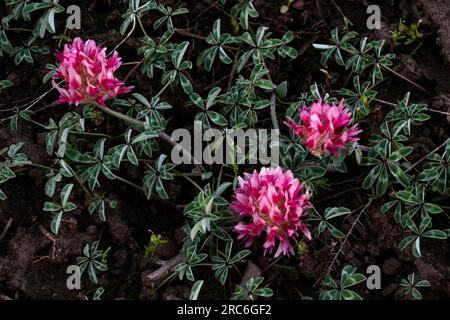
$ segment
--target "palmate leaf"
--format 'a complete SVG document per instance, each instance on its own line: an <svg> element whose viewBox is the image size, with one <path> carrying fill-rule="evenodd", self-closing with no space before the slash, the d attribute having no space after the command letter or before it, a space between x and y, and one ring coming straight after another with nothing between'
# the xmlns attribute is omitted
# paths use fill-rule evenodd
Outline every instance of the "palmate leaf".
<svg viewBox="0 0 450 320"><path fill-rule="evenodd" d="M220 61L225 64L231 64L232 60L226 52L225 47L229 44L236 42L236 40L229 34L221 34L220 18L214 22L213 29L209 36L206 38L206 42L213 47L208 48L201 52L198 58L197 63L199 65L203 64L205 70L210 71L214 62L218 56Z"/></svg>
<svg viewBox="0 0 450 320"><path fill-rule="evenodd" d="M346 64L344 60L342 50L355 52L356 50L348 41L356 37L356 32L346 32L340 39L339 35L339 31L337 27L331 31L331 38L332 44L329 45L325 44L313 44L313 47L320 50L324 50L321 57L321 64L324 65L330 60L330 58L334 56L336 63L342 66Z"/></svg>
<svg viewBox="0 0 450 320"><path fill-rule="evenodd" d="M375 54L374 56L370 55L368 57L368 62L372 69L370 75L370 79L374 85L378 80L382 80L383 76L382 69L385 67L389 67L393 65L392 61L395 57L395 54L390 53L385 55L381 54L385 42L384 38L383 40L373 41Z"/></svg>
<svg viewBox="0 0 450 320"><path fill-rule="evenodd" d="M80 267L81 274L84 274L85 271L87 271L89 280L93 283L98 284L97 271L104 271L108 270L106 263L106 255L110 248L105 251L98 249L98 241L94 241L91 245L87 244L85 246L83 249L83 256L76 258L78 266Z"/></svg>
<svg viewBox="0 0 450 320"><path fill-rule="evenodd" d="M259 16L259 15L255 8L253 4L254 0L244 0L239 2L233 6L230 12L232 17L234 21L238 20L240 25L244 30L248 30L249 26L249 18L255 18ZM239 31L236 28L235 26L235 30L235 31Z"/></svg>
<svg viewBox="0 0 450 320"><path fill-rule="evenodd" d="M95 195L95 197L91 202L88 207L89 214L93 214L96 210L98 213L98 215L101 221L104 222L106 221L106 205L107 205L111 208L115 208L117 204L116 203L115 201L108 200L101 197L97 195Z"/></svg>
<svg viewBox="0 0 450 320"><path fill-rule="evenodd" d="M442 194L444 194L449 186L448 179L450 175L450 168L447 163L450 163L450 139L448 139L443 156L436 154L432 154L428 156L427 161L424 172L418 176L418 180L421 181L429 182Z"/></svg>
<svg viewBox="0 0 450 320"><path fill-rule="evenodd" d="M313 209L308 220L313 221L320 221L319 224L315 230L315 232L318 236L327 229L328 229L333 237L338 238L343 238L345 235L328 221L337 217L350 214L352 212L348 209L343 207L336 207L332 208L327 208L324 213L323 218L319 213L314 210Z"/></svg>
<svg viewBox="0 0 450 320"><path fill-rule="evenodd" d="M362 274L354 272L357 269L349 265L345 265L341 272L340 286L338 286L336 282L330 275L326 275L323 281L323 284L328 287L332 288L331 290L327 290L322 292L319 297L320 300L362 300L362 297L354 291L348 289L348 288L356 285L366 280L366 277Z"/></svg>
<svg viewBox="0 0 450 320"><path fill-rule="evenodd" d="M421 300L422 299L422 295L421 294L417 288L428 287L430 286L430 282L427 280L423 280L415 282L415 274L413 273L408 275L406 279L401 279L399 286L402 287L404 295L411 295L413 299L417 300Z"/></svg>
<svg viewBox="0 0 450 320"><path fill-rule="evenodd" d="M148 199L150 199L154 190L161 199L168 199L168 195L164 187L163 180L171 180L174 178L171 172L175 167L175 164L165 163L164 162L167 156L163 154L161 154L156 163L155 168L148 166L148 170L149 169L144 177L144 183L143 187Z"/></svg>
<svg viewBox="0 0 450 320"><path fill-rule="evenodd" d="M371 84L368 80L361 85L359 74L353 78L353 85L356 91L352 91L346 88L343 88L338 92L346 98L346 102L350 107L350 109L354 117L359 111L364 115L368 115L369 111L369 106L371 102L376 98L377 92L373 90L370 90Z"/></svg>

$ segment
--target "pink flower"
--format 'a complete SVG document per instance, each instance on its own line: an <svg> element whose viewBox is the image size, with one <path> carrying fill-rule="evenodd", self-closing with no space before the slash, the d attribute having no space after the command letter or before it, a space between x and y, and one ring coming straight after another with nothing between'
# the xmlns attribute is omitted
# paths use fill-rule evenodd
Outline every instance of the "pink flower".
<svg viewBox="0 0 450 320"><path fill-rule="evenodd" d="M303 194L303 184L300 184L291 171L283 171L281 167L275 168L262 168L259 174L256 170L251 174L245 173L243 178L239 177L239 185L235 192L234 199L230 206L231 210L240 215L246 217L251 216L250 223L241 222L235 226L234 230L239 234L237 239L245 239L245 245L250 246L259 235L265 231L266 235L264 246L264 253L271 252L279 243L274 257L278 257L281 253L285 255L295 254L289 239L294 239L298 237L299 231L304 234L306 238L311 239L311 235L307 227L302 220L306 214L306 210L311 207L309 201L310 197L309 193Z"/></svg>
<svg viewBox="0 0 450 320"><path fill-rule="evenodd" d="M130 91L133 87L125 87L123 83L114 77L114 72L121 66L121 59L116 51L107 59L106 49L96 45L95 41L91 40L84 42L79 38L75 38L71 44L65 44L63 53L58 52L54 55L59 60L60 64L53 78L52 85L59 91L60 95L57 104L71 104L78 105L81 103L95 102L104 107L106 100L117 97L117 95L126 93ZM62 80L66 82L64 86L60 87L55 80Z"/></svg>
<svg viewBox="0 0 450 320"><path fill-rule="evenodd" d="M362 130L358 130L357 125L350 127L352 120L351 115L348 109L344 107L343 99L337 107L334 102L330 107L328 102L323 103L321 98L317 103L313 103L308 111L306 104L300 113L300 117L302 124L297 123L292 119L288 117L289 123L284 123L295 132L294 133L301 137L306 147L313 155L318 156L331 153L335 155L339 155L339 150L346 148L344 144L360 140L357 136Z"/></svg>

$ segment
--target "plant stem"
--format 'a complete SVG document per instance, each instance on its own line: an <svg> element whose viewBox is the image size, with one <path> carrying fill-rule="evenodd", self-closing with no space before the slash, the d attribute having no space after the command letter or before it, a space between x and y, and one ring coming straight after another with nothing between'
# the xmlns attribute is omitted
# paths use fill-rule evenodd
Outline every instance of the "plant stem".
<svg viewBox="0 0 450 320"><path fill-rule="evenodd" d="M106 134L98 133L85 132L79 131L69 131L69 134L84 135L88 136L103 137L112 139L115 138L111 136Z"/></svg>
<svg viewBox="0 0 450 320"><path fill-rule="evenodd" d="M175 174L176 175L183 177L187 180L193 185L201 192L204 190L194 181L189 177L183 173L181 172L176 171Z"/></svg>
<svg viewBox="0 0 450 320"><path fill-rule="evenodd" d="M143 187L140 186L119 176L115 175L114 174L115 178L115 179L116 179L129 185L130 186L131 186L140 190L140 191L144 191Z"/></svg>
<svg viewBox="0 0 450 320"><path fill-rule="evenodd" d="M396 106L397 106L395 103L389 102L381 99L375 98L374 97L373 101L379 102L387 105L395 107Z"/></svg>
<svg viewBox="0 0 450 320"><path fill-rule="evenodd" d="M33 32L33 30L25 28L10 28L6 30L9 31L24 32Z"/></svg>
<svg viewBox="0 0 450 320"><path fill-rule="evenodd" d="M39 126L46 129L48 127L32 119L24 119L27 120L29 122Z"/></svg>
<svg viewBox="0 0 450 320"><path fill-rule="evenodd" d="M363 208L357 216L353 222L350 228L342 242L336 254L335 254L331 263L327 270L326 274L330 274L335 263L339 255L342 251L350 235L361 217L364 212L368 209L372 202L368 202Z"/></svg>
<svg viewBox="0 0 450 320"><path fill-rule="evenodd" d="M161 90L157 93L155 97L158 98L162 95L162 94L172 83L172 81L168 81Z"/></svg>
<svg viewBox="0 0 450 320"><path fill-rule="evenodd" d="M450 112L446 112L438 110L430 109L425 110L431 112L445 115L450 116Z"/></svg>
<svg viewBox="0 0 450 320"><path fill-rule="evenodd" d="M133 21L132 27L129 33L123 38L119 44L114 47L114 49L110 51L109 55L111 54L119 48L131 35L134 31L136 26L136 17Z"/></svg>
<svg viewBox="0 0 450 320"><path fill-rule="evenodd" d="M165 279L155 288L155 292L156 292L163 286L167 283L174 279L176 277L177 273L178 272L173 272L172 274Z"/></svg>
<svg viewBox="0 0 450 320"><path fill-rule="evenodd" d="M176 33L183 36L189 37L203 41L207 38L204 37L196 34L194 34L186 30L182 29L175 29L175 33Z"/></svg>
<svg viewBox="0 0 450 320"><path fill-rule="evenodd" d="M142 127L144 126L144 123L141 121L134 119L119 112L113 110L105 106L100 106L97 104L95 105L101 110L110 115L126 122L130 124Z"/></svg>
<svg viewBox="0 0 450 320"><path fill-rule="evenodd" d="M73 168L69 167L71 172L71 173L75 179L81 187L85 193L88 199L90 200L94 197L93 196L89 190L86 187L78 175Z"/></svg>
<svg viewBox="0 0 450 320"><path fill-rule="evenodd" d="M416 162L410 167L405 171L405 173L409 172L411 170L416 166L427 158L428 158L429 155L434 153L436 152L447 144L450 140L450 138L449 137L446 141L427 154L420 159Z"/></svg>
<svg viewBox="0 0 450 320"><path fill-rule="evenodd" d="M138 19L138 23L139 23L141 29L146 37L148 37L148 36L147 32L146 32L144 27L140 19L141 18L136 18Z"/></svg>
<svg viewBox="0 0 450 320"><path fill-rule="evenodd" d="M50 171L55 169L52 168L47 166L34 163L29 163L28 165L33 167L38 168L45 170L49 170Z"/></svg>
<svg viewBox="0 0 450 320"><path fill-rule="evenodd" d="M223 167L225 166L221 165L219 173L217 180L216 189L219 187L221 180L221 179L223 172Z"/></svg>
<svg viewBox="0 0 450 320"><path fill-rule="evenodd" d="M140 61L137 61L133 62L128 62L122 63L122 66L135 65L139 64L142 62Z"/></svg>
<svg viewBox="0 0 450 320"><path fill-rule="evenodd" d="M272 122L274 129L279 130L279 127L276 112L276 108L277 98L275 92L273 92L271 96L271 103L270 110Z"/></svg>
<svg viewBox="0 0 450 320"><path fill-rule="evenodd" d="M429 95L431 94L424 88L418 84L402 75L394 70L386 66L383 66L382 64L383 69L387 70L388 71L394 75L407 82L419 89L425 93Z"/></svg>

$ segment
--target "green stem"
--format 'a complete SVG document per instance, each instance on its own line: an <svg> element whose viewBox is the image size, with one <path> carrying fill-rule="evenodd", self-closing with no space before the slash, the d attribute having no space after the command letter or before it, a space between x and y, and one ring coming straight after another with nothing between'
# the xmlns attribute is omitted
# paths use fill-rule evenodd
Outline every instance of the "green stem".
<svg viewBox="0 0 450 320"><path fill-rule="evenodd" d="M383 65L381 65L383 69L384 69L396 76L414 86L419 89L423 92L429 95L431 94L424 88L418 84L404 76L403 75L388 67Z"/></svg>
<svg viewBox="0 0 450 320"><path fill-rule="evenodd" d="M178 272L173 272L172 274L165 279L155 288L155 292L156 292L163 286L167 283L174 279L176 277L177 273Z"/></svg>
<svg viewBox="0 0 450 320"><path fill-rule="evenodd" d="M95 105L101 110L110 115L126 122L130 124L142 127L144 126L144 123L141 121L134 119L119 112L113 110L105 106L100 106L97 104Z"/></svg>
<svg viewBox="0 0 450 320"><path fill-rule="evenodd" d="M175 174L176 176L180 176L186 179L187 180L201 192L204 190L194 181L189 177L183 173L176 171Z"/></svg>
<svg viewBox="0 0 450 320"><path fill-rule="evenodd" d="M216 189L219 187L221 180L221 179L223 172L223 167L225 166L221 165L219 173L217 180Z"/></svg>
<svg viewBox="0 0 450 320"><path fill-rule="evenodd" d="M71 173L77 182L83 190L86 195L89 201L90 200L94 197L93 196L92 193L88 190L84 184L81 179L78 175L73 168L69 167L71 172Z"/></svg>
<svg viewBox="0 0 450 320"><path fill-rule="evenodd" d="M168 81L161 90L157 93L155 97L157 98L161 96L164 91L172 84L172 81Z"/></svg>
<svg viewBox="0 0 450 320"><path fill-rule="evenodd" d="M103 137L112 139L115 138L111 136L106 134L98 133L85 132L77 131L69 131L69 134L84 135L88 136Z"/></svg>
<svg viewBox="0 0 450 320"><path fill-rule="evenodd" d="M223 45L223 47L228 49L233 50L240 52L243 52L243 50L237 47L235 47L227 45Z"/></svg>
<svg viewBox="0 0 450 320"><path fill-rule="evenodd" d="M140 191L144 191L143 187L140 186L119 176L115 175L115 179L116 179L129 185L130 186L131 186L140 190Z"/></svg>
<svg viewBox="0 0 450 320"><path fill-rule="evenodd" d="M136 65L141 63L141 61L137 61L133 62L126 62L121 65L123 66L132 65Z"/></svg>
<svg viewBox="0 0 450 320"><path fill-rule="evenodd" d="M272 122L274 129L279 130L279 126L277 118L276 109L277 98L275 92L273 92L271 96L271 101L270 110Z"/></svg>
<svg viewBox="0 0 450 320"><path fill-rule="evenodd" d="M189 37L203 41L205 41L206 38L202 36L195 34L183 29L175 29L175 33L176 33L183 36Z"/></svg>
<svg viewBox="0 0 450 320"><path fill-rule="evenodd" d="M142 23L140 19L141 18L138 18L138 22L140 26L141 29L146 37L148 37L148 35L145 30L145 28L144 28Z"/></svg>
<svg viewBox="0 0 450 320"><path fill-rule="evenodd" d="M209 263L199 263L201 264L196 264L195 267L211 267L215 264Z"/></svg>
<svg viewBox="0 0 450 320"><path fill-rule="evenodd" d="M30 119L25 119L29 122L32 123L41 127L47 129L47 126L34 120Z"/></svg>
<svg viewBox="0 0 450 320"><path fill-rule="evenodd" d="M52 168L47 166L33 163L29 163L28 165L33 167L38 168L45 170L50 170L48 171L54 170L56 170Z"/></svg>
<svg viewBox="0 0 450 320"><path fill-rule="evenodd" d="M9 31L24 32L33 32L33 30L25 28L10 28L6 30Z"/></svg>

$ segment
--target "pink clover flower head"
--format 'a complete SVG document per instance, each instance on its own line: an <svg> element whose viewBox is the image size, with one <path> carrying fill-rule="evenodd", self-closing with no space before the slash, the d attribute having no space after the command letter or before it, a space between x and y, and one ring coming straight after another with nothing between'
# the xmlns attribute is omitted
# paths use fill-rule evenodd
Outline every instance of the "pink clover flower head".
<svg viewBox="0 0 450 320"><path fill-rule="evenodd" d="M250 244L265 231L264 254L271 253L277 245L275 256L295 254L290 239L296 239L301 232L306 238L311 239L311 234L303 220L307 211L312 206L309 202L311 195L307 192L303 192L303 184L296 179L291 171L285 171L280 167L275 168L262 168L259 173L255 170L252 174L244 173L244 178L239 177L239 185L236 189L230 208L233 212L244 217L250 217L249 222L239 222L234 229L238 234L238 239L244 239L247 248Z"/></svg>
<svg viewBox="0 0 450 320"><path fill-rule="evenodd" d="M60 95L57 104L69 104L78 105L82 103L86 103L95 102L104 107L106 100L114 98L118 95L129 92L133 87L125 87L124 83L115 78L114 73L121 65L121 59L116 51L108 58L106 54L106 49L96 45L95 40L88 40L84 42L79 38L75 38L71 44L65 44L63 52L57 52L55 55L60 64L53 77L52 86L59 91ZM63 80L65 83L61 88L55 80Z"/></svg>
<svg viewBox="0 0 450 320"><path fill-rule="evenodd" d="M363 130L358 130L358 124L351 126L352 120L350 111L345 107L343 99L337 106L334 102L330 105L327 101L323 103L320 98L317 102L313 103L308 110L306 104L300 112L301 123L296 123L293 119L288 118L289 122L284 122L288 127L293 130L294 134L301 137L306 148L314 155L319 157L328 154L339 155L339 151L346 148L345 144L360 140L357 136Z"/></svg>

